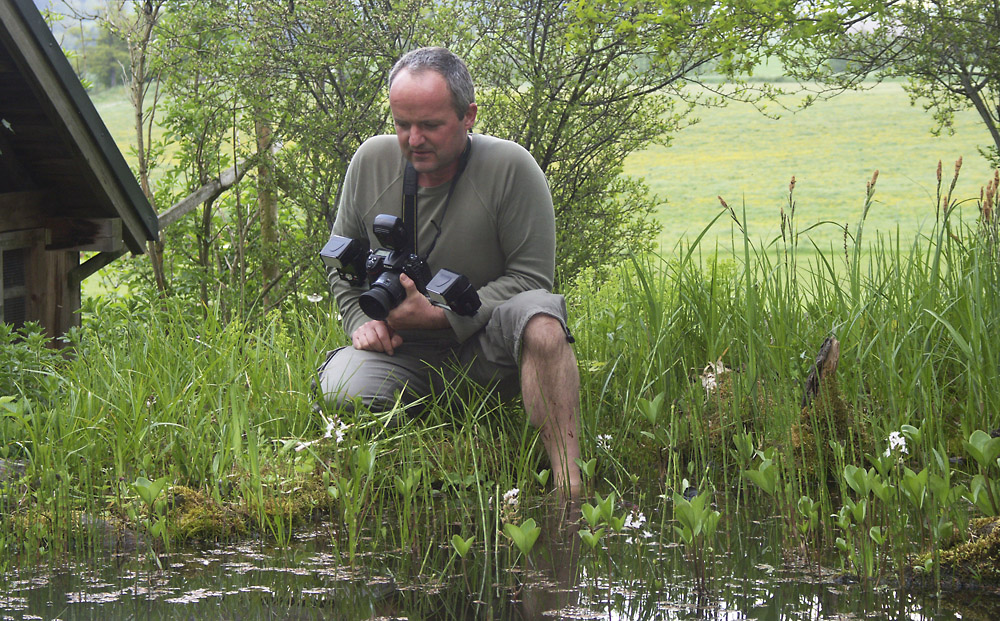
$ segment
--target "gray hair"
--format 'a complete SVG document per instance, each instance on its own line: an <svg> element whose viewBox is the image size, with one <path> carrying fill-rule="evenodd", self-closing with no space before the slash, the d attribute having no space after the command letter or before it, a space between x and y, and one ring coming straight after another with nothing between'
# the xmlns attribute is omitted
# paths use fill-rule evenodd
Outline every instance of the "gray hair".
<svg viewBox="0 0 1000 621"><path fill-rule="evenodd" d="M409 52L400 58L393 67L389 75L388 85L390 89L396 76L404 69L414 74L418 74L428 70L434 71L443 77L449 88L451 94L453 106L459 118L464 118L470 105L475 101L474 87L471 76L464 61L448 49L440 47L424 47Z"/></svg>

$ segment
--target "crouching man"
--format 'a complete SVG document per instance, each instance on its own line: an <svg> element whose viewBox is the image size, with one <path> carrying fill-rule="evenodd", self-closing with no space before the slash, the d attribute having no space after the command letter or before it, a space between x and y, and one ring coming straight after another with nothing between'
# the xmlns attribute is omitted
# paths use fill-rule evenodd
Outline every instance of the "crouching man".
<svg viewBox="0 0 1000 621"><path fill-rule="evenodd" d="M364 250L381 247L393 224L400 225L405 247L426 262L427 271L418 268L393 270L375 294L352 280L350 270L331 270L331 285L352 345L334 352L320 371L320 383L326 399L334 405L348 406L358 400L376 411L394 406L398 394L410 402L436 393L456 369L485 386L518 383L531 424L538 428L552 467L556 488L572 497L579 495L579 378L563 297L550 292L554 280L555 232L553 204L545 177L529 153L518 144L471 132L477 113L472 80L463 60L444 48L422 48L402 56L390 73L388 95L396 135L371 137L359 149L348 167L331 239L363 240ZM469 295L479 296L475 305L452 305L428 299L423 275L443 270L467 278Z"/></svg>

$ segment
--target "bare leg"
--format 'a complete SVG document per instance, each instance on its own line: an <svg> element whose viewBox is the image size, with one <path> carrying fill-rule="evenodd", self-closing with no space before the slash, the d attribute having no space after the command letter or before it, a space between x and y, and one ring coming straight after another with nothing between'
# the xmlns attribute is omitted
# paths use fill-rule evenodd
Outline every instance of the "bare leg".
<svg viewBox="0 0 1000 621"><path fill-rule="evenodd" d="M578 416L579 404L579 373L575 356L560 322L549 315L536 315L529 320L522 341L521 386L525 407L531 424L538 428L553 470L555 487L562 493L568 493L570 498L578 498L582 487L580 471L576 461L580 456Z"/></svg>

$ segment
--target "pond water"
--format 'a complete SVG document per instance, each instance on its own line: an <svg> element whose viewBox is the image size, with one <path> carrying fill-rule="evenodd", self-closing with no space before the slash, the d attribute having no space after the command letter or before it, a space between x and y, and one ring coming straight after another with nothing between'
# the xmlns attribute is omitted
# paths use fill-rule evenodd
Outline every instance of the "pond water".
<svg viewBox="0 0 1000 621"><path fill-rule="evenodd" d="M528 558L508 545L503 535L486 547L477 543L462 560L447 541L424 540L411 548L358 555L353 570L336 547L333 526L324 523L280 546L259 541L175 551L160 556L161 569L147 552L11 569L0 580L0 619L438 619L841 619L845 618L1000 619L1000 597L981 589L949 594L939 600L927 595L902 593L887 586L864 588L840 577L837 572L795 562L773 538L774 526L766 520L722 525L707 572L707 589L699 589L694 569L684 550L670 540L671 528L667 525L663 539L642 527L607 535L594 550L580 540L576 524L554 509L536 515L543 532Z"/></svg>

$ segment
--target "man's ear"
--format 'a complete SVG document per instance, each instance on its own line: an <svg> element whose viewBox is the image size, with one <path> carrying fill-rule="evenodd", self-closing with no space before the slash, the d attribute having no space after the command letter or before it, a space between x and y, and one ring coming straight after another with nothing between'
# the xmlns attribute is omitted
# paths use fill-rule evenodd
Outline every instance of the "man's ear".
<svg viewBox="0 0 1000 621"><path fill-rule="evenodd" d="M464 125L467 132L473 128L475 124L477 113L477 104L474 102L470 104L462 121Z"/></svg>

